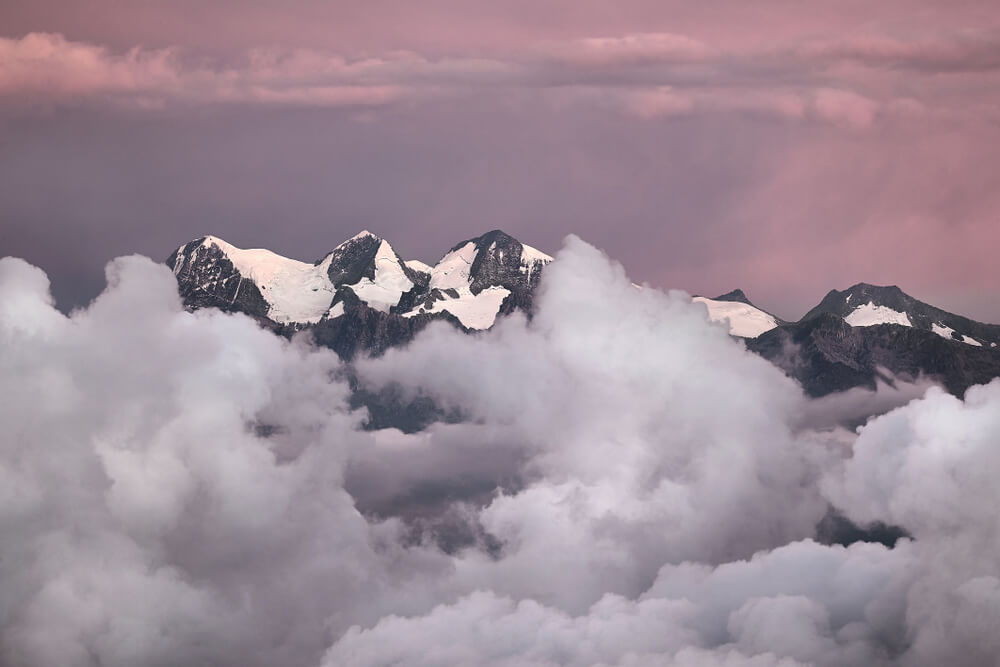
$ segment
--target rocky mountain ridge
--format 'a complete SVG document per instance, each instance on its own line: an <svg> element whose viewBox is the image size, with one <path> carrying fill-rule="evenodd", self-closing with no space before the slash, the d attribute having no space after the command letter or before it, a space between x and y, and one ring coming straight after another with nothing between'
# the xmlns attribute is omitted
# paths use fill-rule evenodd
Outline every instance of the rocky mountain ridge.
<svg viewBox="0 0 1000 667"><path fill-rule="evenodd" d="M403 260L385 239L366 231L355 235L312 264L289 259L266 250L243 250L210 235L179 247L167 260L178 280L180 294L190 309L209 307L249 314L279 334L288 335L308 327L317 343L331 348L347 361L360 352L376 355L406 342L431 321L443 319L465 331L487 330L499 317L518 310L531 315L534 291L551 257L498 230L456 244L432 266L413 260ZM741 289L712 298L694 297L693 301L705 305L707 318L727 326L730 333L800 382L808 394L818 396L859 386L874 388L877 382L930 377L958 396L969 386L1000 376L1000 326L977 322L919 301L896 287L859 283L843 291L832 290L798 322L786 322L755 306Z"/></svg>
<svg viewBox="0 0 1000 667"><path fill-rule="evenodd" d="M433 267L418 261L403 261L387 241L367 230L353 236L313 263L293 260L263 249L243 250L215 236L202 237L177 248L166 261L177 277L179 290L186 306L192 309L211 307L248 314L266 327L286 336L308 327L318 343L332 348L347 361L360 351L380 355L386 348L407 342L429 322L441 318L467 331L490 328L497 317L518 310L530 313L534 290L545 266L552 258L497 229L453 246Z"/></svg>

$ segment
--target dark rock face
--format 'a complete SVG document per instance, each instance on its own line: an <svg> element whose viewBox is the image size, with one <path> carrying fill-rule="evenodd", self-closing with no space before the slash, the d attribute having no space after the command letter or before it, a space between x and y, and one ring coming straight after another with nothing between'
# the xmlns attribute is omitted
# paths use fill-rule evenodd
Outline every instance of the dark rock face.
<svg viewBox="0 0 1000 667"><path fill-rule="evenodd" d="M719 301L739 302L756 307L751 302L746 295L741 289L736 289L713 298L712 300Z"/></svg>
<svg viewBox="0 0 1000 667"><path fill-rule="evenodd" d="M820 396L860 386L874 388L878 379L930 377L941 383L949 392L961 396L970 385L985 383L1000 375L1000 326L976 322L922 303L893 286L881 287L861 283L843 291L832 291L798 323L781 323L777 328L745 341L748 349L766 358L800 382L810 396ZM364 232L337 247L315 266L329 258L328 276L335 289L330 307L339 306L315 323L280 324L267 316L271 307L260 287L240 273L211 236L193 241L175 251L167 261L177 277L180 293L188 309L212 308L247 314L280 335L290 336L306 328L318 344L332 349L348 363L360 354L379 356L390 348L405 345L433 320L444 320L464 331L471 331L449 312L424 313L438 301L460 298L459 290L431 288L431 273L411 269L393 253L379 255L384 240ZM452 252L474 245L469 272L469 291L475 295L491 287L503 287L511 292L500 305L499 316L519 310L531 316L534 294L548 259L541 254L524 254L523 244L501 231L496 230L456 245ZM355 402L370 407L372 428L393 425L410 431L449 417L425 399L407 400L387 389L375 394L355 386ZM377 262L395 261L413 285L387 313L364 302L351 287L364 279L375 280ZM858 307L869 303L906 314L913 327L889 324L853 328L843 319ZM753 305L741 289L714 298ZM953 329L953 340L935 333L932 327ZM964 335L975 339L981 346L961 342Z"/></svg>
<svg viewBox="0 0 1000 667"><path fill-rule="evenodd" d="M318 266L329 260L326 274L335 290L328 308L340 306L314 323L280 323L268 318L271 306L264 294L268 286L258 286L249 277L241 275L223 248L227 245L209 236L193 241L171 254L166 262L174 271L184 303L189 309L212 308L251 315L262 325L285 337L307 330L317 344L332 349L348 363L361 354L379 356L390 348L404 345L432 321L443 320L464 331L471 331L449 312L426 313L418 311L421 307L430 308L438 300L460 298L458 290L430 288L431 273L412 269L391 252L379 254L384 240L372 234L363 232L338 246L313 266ZM469 291L475 295L491 287L504 287L510 292L500 307L499 316L518 310L531 314L533 292L539 282L546 260L543 255L531 255L528 262L522 260L524 247L520 242L498 229L455 246L457 250L472 242L476 253L469 270ZM370 415L369 428L394 426L407 431L418 430L433 421L454 419L425 398L407 399L389 389L371 392L354 382L353 400L356 406L368 407ZM373 307L359 298L353 287L363 280L375 281L378 261L395 261L413 286L387 312Z"/></svg>
<svg viewBox="0 0 1000 667"><path fill-rule="evenodd" d="M431 321L439 319L454 320L448 313L428 314L421 314L410 317L403 317L397 314L384 312L374 309L359 301L345 306L344 315L331 319L325 319L308 327L316 343L333 350L344 360L350 360L360 353L379 356L389 348L401 346L407 343Z"/></svg>
<svg viewBox="0 0 1000 667"><path fill-rule="evenodd" d="M375 279L375 257L381 244L381 239L373 235L367 234L362 234L336 247L332 252L331 262L327 273L334 286L339 287L345 284L355 284L363 278Z"/></svg>
<svg viewBox="0 0 1000 667"><path fill-rule="evenodd" d="M242 312L261 320L266 320L270 306L253 281L243 277L218 246L204 243L205 237L191 242L171 254L165 263L173 270L178 282L179 292L185 305L192 309L212 307L229 312Z"/></svg>
<svg viewBox="0 0 1000 667"><path fill-rule="evenodd" d="M807 313L799 322L804 322L824 313L831 313L845 318L859 306L870 303L876 306L884 306L906 314L914 328L932 332L932 325L948 327L954 331L952 337L959 341L963 335L973 338L988 348L995 342L1000 347L1000 325L984 324L940 309L920 301L906 294L898 286L877 286L864 283L859 283L844 291L833 290L815 307Z"/></svg>
<svg viewBox="0 0 1000 667"><path fill-rule="evenodd" d="M501 307L501 314L507 314L516 310L521 310L530 314L533 302L533 293L539 282L545 263L541 261L530 262L526 267L522 262L523 244L500 230L494 230L479 237L468 240L455 246L452 251L460 249L469 243L475 244L477 254L470 270L470 290L474 295L489 287L496 286L504 287L510 291Z"/></svg>
<svg viewBox="0 0 1000 667"><path fill-rule="evenodd" d="M816 536L817 541L823 544L847 546L859 542L878 543L890 548L894 547L898 540L912 537L902 528L878 522L863 526L853 523L831 507L817 526Z"/></svg>
<svg viewBox="0 0 1000 667"><path fill-rule="evenodd" d="M902 378L930 377L941 383L950 393L961 396L970 386L987 382L1000 375L1000 347L994 346L1000 336L1000 326L981 323L936 308L911 297L895 286L878 286L860 283L844 291L833 290L797 323L787 323L746 342L748 348L776 364L801 383L808 394L819 396L860 386L874 388L879 377L885 379L886 373ZM853 328L843 319L865 304L885 307L906 315L912 325L883 324ZM951 328L954 332L949 340L932 330L934 326ZM961 342L963 335L975 339L981 346Z"/></svg>
<svg viewBox="0 0 1000 667"><path fill-rule="evenodd" d="M951 393L961 396L969 386L987 382L1000 375L1000 356L994 348L978 347L946 339L930 331L893 324L886 324L864 327L851 327L840 317L831 313L823 313L798 323L782 325L746 342L748 348L774 363L802 384L808 395L819 396L860 386L874 389L878 378L885 379L885 370L897 377L914 379L922 375L936 379Z"/></svg>

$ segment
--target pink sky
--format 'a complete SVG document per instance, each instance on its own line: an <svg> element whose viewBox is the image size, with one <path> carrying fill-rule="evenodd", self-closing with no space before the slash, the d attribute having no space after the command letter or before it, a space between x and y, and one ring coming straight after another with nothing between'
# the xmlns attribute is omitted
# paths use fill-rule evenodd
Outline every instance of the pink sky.
<svg viewBox="0 0 1000 667"><path fill-rule="evenodd" d="M40 0L0 6L0 168L4 250L42 263L69 304L96 290L102 263L115 253L135 251L161 256L188 239L211 231L239 245L264 245L305 258L370 225L406 252L430 260L458 240L497 226L550 251L571 231L607 249L638 281L710 294L741 286L761 305L794 320L830 290L860 281L897 284L921 299L985 320L1000 322L1000 275L994 258L1000 233L1000 12L983 2L563 2L221 2L68 3Z"/></svg>

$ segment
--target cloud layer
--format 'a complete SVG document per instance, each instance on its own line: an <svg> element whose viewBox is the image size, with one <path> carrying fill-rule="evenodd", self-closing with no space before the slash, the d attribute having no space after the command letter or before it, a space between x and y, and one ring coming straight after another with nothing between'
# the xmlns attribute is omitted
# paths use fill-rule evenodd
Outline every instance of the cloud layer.
<svg viewBox="0 0 1000 667"><path fill-rule="evenodd" d="M336 357L303 339L287 342L259 329L247 317L182 310L170 271L141 257L123 257L108 265L108 288L92 305L67 317L53 308L45 274L19 259L0 260L0 531L0 656L10 665L380 665L384 664L585 665L885 665L991 664L998 648L991 623L1000 602L995 484L1000 383L971 390L965 402L934 391L869 422L857 432L805 427L802 414L850 412L856 396L826 407L811 404L794 384L706 319L684 294L634 288L621 266L578 239L570 238L544 277L535 318L510 317L480 337L432 326L409 347L363 363L359 370L372 385L391 381L461 410L470 420L413 434L361 432L362 415L350 412ZM914 537L891 548L876 544L825 546L811 540L830 503L855 520L897 523ZM441 531L458 526L468 537L443 552Z"/></svg>
<svg viewBox="0 0 1000 667"><path fill-rule="evenodd" d="M745 112L824 122L851 129L865 129L880 119L895 122L933 114L961 117L985 115L992 119L990 94L967 89L956 99L954 86L938 80L949 75L992 79L1000 67L1000 37L992 31L903 39L884 34L859 34L836 40L791 41L767 46L714 45L681 33L642 33L541 42L524 49L482 57L472 53L437 55L401 50L359 56L321 49L256 47L224 59L200 57L174 46L157 49L134 47L119 53L99 44L69 40L59 33L32 33L16 38L0 38L0 98L8 105L44 103L106 105L159 109L166 105L280 105L315 107L377 107L406 100L477 95L487 91L509 101L525 95L544 95L562 103L604 105L646 119L692 113ZM898 85L897 72L908 71L908 85Z"/></svg>

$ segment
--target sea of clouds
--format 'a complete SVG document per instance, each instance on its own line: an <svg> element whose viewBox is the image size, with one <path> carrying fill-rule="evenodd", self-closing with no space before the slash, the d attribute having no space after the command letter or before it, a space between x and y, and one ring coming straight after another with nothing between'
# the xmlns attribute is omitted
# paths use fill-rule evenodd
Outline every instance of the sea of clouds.
<svg viewBox="0 0 1000 667"><path fill-rule="evenodd" d="M431 324L411 345L356 364L356 374L373 389L390 384L464 415L462 423L438 423L416 434L364 430L365 411L351 410L342 362L301 335L290 342L261 329L247 316L184 311L170 270L143 257L120 257L107 267L108 287L89 307L65 316L54 307L45 273L16 258L0 259L0 664L13 667L499 665L782 665L996 665L1000 640L1000 382L970 389L964 400L924 386L811 400L775 367L744 349L684 294L634 288L621 266L572 236L544 275L532 321L513 314L482 335L466 335L443 323ZM845 546L820 544L816 527L833 509L860 525L881 521L907 531L894 547L860 542ZM867 407L879 413L855 431L835 425Z"/></svg>

